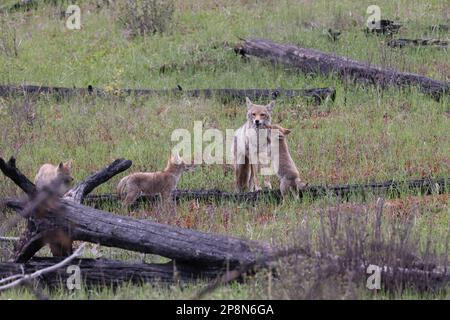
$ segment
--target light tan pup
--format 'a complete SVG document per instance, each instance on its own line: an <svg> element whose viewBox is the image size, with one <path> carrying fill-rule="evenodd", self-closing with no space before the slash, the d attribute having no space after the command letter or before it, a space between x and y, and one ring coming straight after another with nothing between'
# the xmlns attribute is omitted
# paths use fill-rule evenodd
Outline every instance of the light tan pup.
<svg viewBox="0 0 450 320"><path fill-rule="evenodd" d="M37 188L37 189L41 189L45 186L48 185L57 178L61 179L63 184L58 192L61 196L68 191L73 180L71 173L72 163L72 159L66 162L62 162L58 165L49 164L45 164L41 166L35 178L34 182Z"/></svg>
<svg viewBox="0 0 450 320"><path fill-rule="evenodd" d="M67 192L73 179L71 174L72 160L62 163L58 164L60 165L45 164L41 166L35 178L34 182L38 190L51 184L56 179L61 178L62 184L57 193L62 196ZM44 237L44 242L48 243L53 256L69 256L72 252L72 241L68 235L60 229L55 231L47 231Z"/></svg>
<svg viewBox="0 0 450 320"><path fill-rule="evenodd" d="M166 205L168 204L173 205L173 202L171 194L176 188L181 175L184 171L193 170L193 165L187 163L177 155L172 155L168 161L167 165L164 171L154 172L139 172L131 174L121 179L117 187L117 192L122 201L123 206L128 206L136 200L141 193L148 195L153 195L160 194L162 203Z"/></svg>
<svg viewBox="0 0 450 320"><path fill-rule="evenodd" d="M280 190L283 197L290 191L297 199L299 196L299 190L307 185L301 181L299 172L290 154L289 148L286 140L286 136L292 131L282 127L279 125L273 124L267 126L273 130L275 129L279 130L278 138L279 142L278 161L278 167L274 168L277 174L280 179ZM274 150L272 150L272 155L274 155Z"/></svg>

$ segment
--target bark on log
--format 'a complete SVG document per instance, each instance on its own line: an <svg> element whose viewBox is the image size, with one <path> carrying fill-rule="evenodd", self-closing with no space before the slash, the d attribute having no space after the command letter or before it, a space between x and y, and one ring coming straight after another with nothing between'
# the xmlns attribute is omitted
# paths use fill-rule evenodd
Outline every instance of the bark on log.
<svg viewBox="0 0 450 320"><path fill-rule="evenodd" d="M253 100L270 99L282 98L287 99L298 97L312 98L317 104L328 99L334 100L336 92L334 88L291 89L202 89L184 90L180 87L174 89L161 90L151 89L119 89L120 93L126 95L135 95L140 96L144 95L157 96L164 96L162 95L175 96L202 97L209 98L215 97L227 100L240 100L244 101L246 96ZM4 85L0 85L0 96L22 95L25 94L29 95L50 94L62 97L68 97L76 95L87 95L91 94L101 96L109 96L107 91L97 88L90 87L86 88L71 88L40 86L26 85L20 86Z"/></svg>
<svg viewBox="0 0 450 320"><path fill-rule="evenodd" d="M276 43L265 39L250 39L243 42L236 47L236 51L244 55L249 55L269 60L274 63L281 63L298 69L305 73L328 74L336 74L342 78L377 85L383 88L390 86L394 86L401 87L415 85L419 86L422 92L430 95L434 98L439 100L444 95L450 95L450 83L443 81L434 80L421 75L403 72L398 71L394 69L389 69L363 62L358 61L345 57L327 53L312 49L298 47L294 45Z"/></svg>
<svg viewBox="0 0 450 320"><path fill-rule="evenodd" d="M197 280L210 280L215 278L224 271L218 268L209 268L199 269L188 265L176 264L170 262L163 264L154 264L127 262L103 259L74 259L70 264L80 266L80 274L84 285L89 288L95 286L115 286L126 283L140 284L152 282L165 283L189 282ZM23 273L28 274L54 265L62 260L62 258L50 258L36 257L24 264L9 262L0 262L0 279L10 276ZM46 274L39 279L39 282L51 287L64 286L68 278L71 274L67 273L67 267L63 267L54 272Z"/></svg>
<svg viewBox="0 0 450 320"><path fill-rule="evenodd" d="M252 264L261 256L270 256L272 251L268 244L244 240L223 235L211 234L157 223L147 220L140 220L114 214L82 205L68 198L61 199L57 207L59 212L53 212L44 208L39 211L47 210L46 214L28 220L28 224L34 224L28 228L30 233L27 237L16 257L16 262L27 262L45 244L44 240L50 230L63 230L71 239L98 243L102 245L158 255L195 265L210 266L217 266L221 267L227 265L234 267L241 264ZM93 175L86 184L90 186L98 185L103 179L97 177L111 177L126 166L126 162L116 160L114 170L110 170L112 165ZM12 178L16 177L20 171L14 166L15 170L4 170L6 176L13 172ZM24 205L13 200L13 206L17 209L24 209ZM78 188L74 188L78 190L86 190L91 187ZM81 191L73 194L84 194ZM27 185L23 180L18 181Z"/></svg>

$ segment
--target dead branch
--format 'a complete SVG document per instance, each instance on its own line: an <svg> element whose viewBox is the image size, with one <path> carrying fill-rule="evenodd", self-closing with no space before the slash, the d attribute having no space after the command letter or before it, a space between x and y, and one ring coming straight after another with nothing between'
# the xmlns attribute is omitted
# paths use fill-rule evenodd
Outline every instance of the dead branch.
<svg viewBox="0 0 450 320"><path fill-rule="evenodd" d="M45 275L45 274L53 272L69 264L72 260L81 255L85 246L84 242L72 255L66 258L60 262L56 264L34 272L31 274L17 275L17 279L11 282L4 285L0 286L0 291L2 291L16 287L21 285L25 282L28 282L32 280L36 279ZM14 276L10 276L9 279L14 278Z"/></svg>
<svg viewBox="0 0 450 320"><path fill-rule="evenodd" d="M0 157L0 169L3 173L3 174L9 178L24 191L27 195L32 196L36 193L36 188L34 184L24 175L17 169L16 165L16 161L15 157L11 157L7 163L3 158Z"/></svg>
<svg viewBox="0 0 450 320"><path fill-rule="evenodd" d="M128 169L132 165L132 161L124 159L117 159L109 165L103 169L95 173L87 178L83 181L72 188L64 195L64 199L71 200L77 203L81 203L86 195L99 185L106 182L114 176Z"/></svg>
<svg viewBox="0 0 450 320"><path fill-rule="evenodd" d="M21 238L17 237L0 237L0 242L15 242L19 240Z"/></svg>

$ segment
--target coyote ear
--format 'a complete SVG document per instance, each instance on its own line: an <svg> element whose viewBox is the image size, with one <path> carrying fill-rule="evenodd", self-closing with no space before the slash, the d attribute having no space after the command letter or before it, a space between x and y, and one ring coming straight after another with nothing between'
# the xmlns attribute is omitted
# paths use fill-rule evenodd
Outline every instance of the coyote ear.
<svg viewBox="0 0 450 320"><path fill-rule="evenodd" d="M253 103L251 101L247 96L246 99L246 105L248 109L252 107Z"/></svg>
<svg viewBox="0 0 450 320"><path fill-rule="evenodd" d="M73 161L72 159L70 160L68 160L68 161L64 163L64 166L69 169L71 169Z"/></svg>
<svg viewBox="0 0 450 320"><path fill-rule="evenodd" d="M272 100L267 106L268 111L271 112L272 112L273 109L275 105L275 100Z"/></svg>
<svg viewBox="0 0 450 320"><path fill-rule="evenodd" d="M172 162L176 164L180 164L181 163L181 159L178 152L176 153L174 153L171 158Z"/></svg>
<svg viewBox="0 0 450 320"><path fill-rule="evenodd" d="M62 163L61 161L58 166L58 169L61 170L63 169L64 165L63 161Z"/></svg>

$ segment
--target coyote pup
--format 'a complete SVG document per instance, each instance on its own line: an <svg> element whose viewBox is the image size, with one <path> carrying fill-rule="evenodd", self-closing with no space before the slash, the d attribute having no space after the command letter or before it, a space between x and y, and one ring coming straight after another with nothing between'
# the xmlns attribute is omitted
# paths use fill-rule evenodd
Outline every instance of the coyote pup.
<svg viewBox="0 0 450 320"><path fill-rule="evenodd" d="M268 105L259 105L252 103L250 99L246 96L247 114L247 122L237 130L232 143L232 151L234 162L234 166L236 181L236 192L242 192L247 188L251 191L256 191L261 189L258 180L259 159L268 159L270 156L270 135L269 130L258 130L261 129L267 129L271 122L271 116L275 101L271 101ZM264 183L266 187L271 188L269 177L265 175ZM259 141L255 139L257 134L261 138ZM254 150L258 150L257 154Z"/></svg>
<svg viewBox="0 0 450 320"><path fill-rule="evenodd" d="M297 198L299 197L299 190L307 185L301 181L300 177L299 172L290 154L289 148L286 140L286 136L292 131L275 124L272 125L267 126L273 130L279 130L278 138L279 140L279 151L278 149L279 156L279 162L277 168L274 168L277 174L280 179L280 190L283 197L284 198L288 191L291 191L293 195Z"/></svg>
<svg viewBox="0 0 450 320"><path fill-rule="evenodd" d="M34 182L38 190L51 184L56 179L61 179L62 184L57 192L58 196L63 196L68 190L73 179L71 175L72 159L56 166L51 164L45 164L41 166L35 178ZM56 231L47 232L43 240L49 245L50 249L53 256L69 256L72 252L72 240L63 230L54 230Z"/></svg>
<svg viewBox="0 0 450 320"><path fill-rule="evenodd" d="M35 178L34 182L38 190L45 186L50 184L54 179L59 178L62 180L63 184L58 192L62 196L66 192L67 192L73 179L72 175L71 177L72 160L67 161L63 163L63 162L56 166L48 163L41 166Z"/></svg>
<svg viewBox="0 0 450 320"><path fill-rule="evenodd" d="M173 205L171 194L176 188L180 177L183 172L193 169L193 165L187 163L177 155L172 155L168 161L167 165L164 171L154 172L139 172L131 174L121 179L117 187L117 192L122 201L123 206L127 207L136 200L141 193L148 195L160 194L162 203Z"/></svg>

